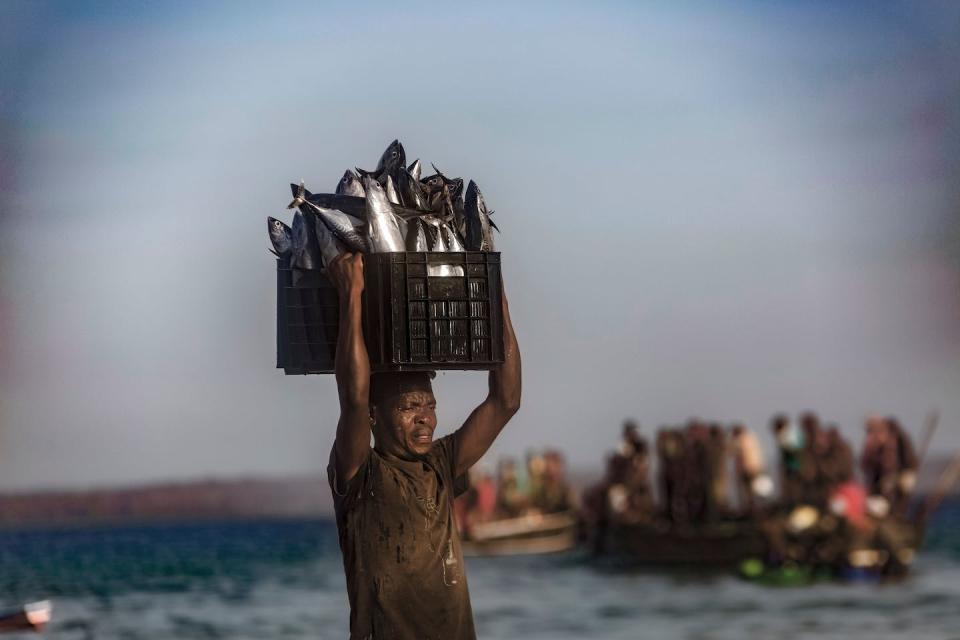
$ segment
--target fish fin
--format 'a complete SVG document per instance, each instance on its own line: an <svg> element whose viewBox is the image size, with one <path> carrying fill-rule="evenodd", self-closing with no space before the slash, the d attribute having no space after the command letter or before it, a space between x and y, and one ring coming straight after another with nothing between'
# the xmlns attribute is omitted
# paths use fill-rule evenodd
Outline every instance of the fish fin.
<svg viewBox="0 0 960 640"><path fill-rule="evenodd" d="M439 175L444 182L445 185L448 180L448 179L436 166L436 165L431 162L431 165L435 171L437 175Z"/></svg>
<svg viewBox="0 0 960 640"><path fill-rule="evenodd" d="M287 206L287 209L292 209L296 207L304 201L306 191L304 182L302 179L298 187L291 182L291 188L295 199Z"/></svg>
<svg viewBox="0 0 960 640"><path fill-rule="evenodd" d="M497 226L493 221L488 218L488 222L490 226L499 232L500 232L499 228Z"/></svg>

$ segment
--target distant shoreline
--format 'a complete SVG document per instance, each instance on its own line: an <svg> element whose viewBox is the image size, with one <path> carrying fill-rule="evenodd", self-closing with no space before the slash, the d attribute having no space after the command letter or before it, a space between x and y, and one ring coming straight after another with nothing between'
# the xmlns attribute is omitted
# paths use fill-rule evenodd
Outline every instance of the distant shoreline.
<svg viewBox="0 0 960 640"><path fill-rule="evenodd" d="M287 478L244 478L156 483L129 487L0 493L0 531L43 530L214 522L285 520L326 520L333 516L332 497L325 477L318 476L296 476ZM931 460L921 469L918 496L931 488L949 459L944 457ZM568 478L575 488L581 491L599 479L599 473L572 469Z"/></svg>

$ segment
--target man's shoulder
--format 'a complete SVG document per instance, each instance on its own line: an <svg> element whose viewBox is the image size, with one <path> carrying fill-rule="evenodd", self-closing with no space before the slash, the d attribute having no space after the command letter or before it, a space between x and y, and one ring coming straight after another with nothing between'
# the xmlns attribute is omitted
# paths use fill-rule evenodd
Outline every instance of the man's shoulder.
<svg viewBox="0 0 960 640"><path fill-rule="evenodd" d="M459 440L458 432L454 432L434 441L427 456L435 459L448 465L451 465L455 457Z"/></svg>
<svg viewBox="0 0 960 640"><path fill-rule="evenodd" d="M328 483L333 494L335 507L340 507L343 501L347 500L358 492L361 485L369 478L371 467L375 465L374 454L374 449L370 448L365 460L357 469L351 478L346 479L338 478L337 474L336 453L335 445L331 450L328 463L327 472Z"/></svg>

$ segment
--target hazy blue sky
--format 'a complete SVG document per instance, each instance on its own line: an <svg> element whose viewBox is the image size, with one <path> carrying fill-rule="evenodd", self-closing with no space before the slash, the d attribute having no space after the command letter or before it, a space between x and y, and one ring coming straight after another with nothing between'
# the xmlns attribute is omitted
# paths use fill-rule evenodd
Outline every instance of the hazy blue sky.
<svg viewBox="0 0 960 640"><path fill-rule="evenodd" d="M960 446L960 10L955 3L678 3L486 4L459 9L438 3L30 3L0 4L0 223L0 489L94 485L218 475L316 473L324 469L337 415L333 377L286 377L274 369L274 275L263 219L287 216L288 183L304 179L312 191L331 190L346 167L373 165L385 145L397 136L414 156L480 183L500 227L507 283L524 359L524 408L497 443L494 453L520 453L529 446L559 445L576 466L599 466L626 415L638 418L647 430L694 414L763 427L772 411L815 408L860 442L860 421L867 411L895 412L914 430L932 406L944 413L937 444L942 452ZM453 429L486 392L482 373L450 373L437 378L442 430Z"/></svg>

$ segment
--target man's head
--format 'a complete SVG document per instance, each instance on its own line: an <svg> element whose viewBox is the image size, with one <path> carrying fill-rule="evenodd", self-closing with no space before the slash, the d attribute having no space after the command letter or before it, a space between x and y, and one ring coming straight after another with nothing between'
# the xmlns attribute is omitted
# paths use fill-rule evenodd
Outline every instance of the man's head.
<svg viewBox="0 0 960 640"><path fill-rule="evenodd" d="M770 425L772 431L776 434L780 434L784 429L788 428L790 421L788 416L784 413L777 413L771 418Z"/></svg>
<svg viewBox="0 0 960 640"><path fill-rule="evenodd" d="M811 442L819 429L820 421L816 413L812 411L805 411L800 416L799 420L801 427L808 438Z"/></svg>
<svg viewBox="0 0 960 640"><path fill-rule="evenodd" d="M424 455L430 450L437 422L436 411L436 401L432 389L431 379L435 374L431 372L405 372L401 373L377 373L370 377L370 407L372 430L377 448L402 458L413 458Z"/></svg>
<svg viewBox="0 0 960 640"><path fill-rule="evenodd" d="M865 427L867 434L868 443L881 444L885 443L889 434L889 425L885 419L881 416L876 414L869 414L866 419Z"/></svg>

